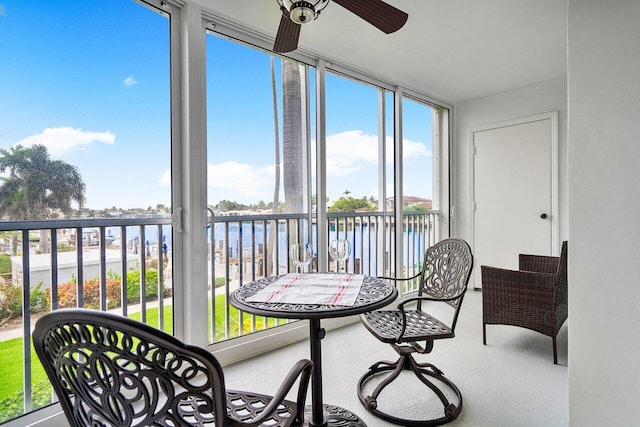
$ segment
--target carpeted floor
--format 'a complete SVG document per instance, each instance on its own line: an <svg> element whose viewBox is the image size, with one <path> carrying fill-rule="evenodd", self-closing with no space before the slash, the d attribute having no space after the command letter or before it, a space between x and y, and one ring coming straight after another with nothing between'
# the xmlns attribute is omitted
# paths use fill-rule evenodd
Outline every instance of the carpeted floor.
<svg viewBox="0 0 640 427"><path fill-rule="evenodd" d="M463 395L463 409L458 419L447 425L456 426L526 427L531 426L550 427L567 425L567 323L561 329L558 339L558 365L554 365L550 338L525 329L508 326L487 326L487 346L482 346L482 296L480 291L469 291L463 303L455 338L436 342L432 353L428 355L416 355L417 361L433 363L457 385ZM368 367L379 360L394 360L398 357L391 347L377 341L359 322L336 330L329 331L322 343L324 402L350 409L362 418L369 427L393 426L371 415L361 405L356 394L356 383ZM303 341L266 354L225 367L225 376L228 388L242 389L273 394L290 367L296 360L309 357L308 341ZM387 400L379 399L380 406L408 418L429 414L430 391L408 371L383 395Z"/></svg>

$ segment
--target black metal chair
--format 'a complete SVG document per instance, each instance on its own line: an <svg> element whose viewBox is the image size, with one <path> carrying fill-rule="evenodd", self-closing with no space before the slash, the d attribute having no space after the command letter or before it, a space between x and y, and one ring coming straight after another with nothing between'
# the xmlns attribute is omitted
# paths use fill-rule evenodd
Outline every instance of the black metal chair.
<svg viewBox="0 0 640 427"><path fill-rule="evenodd" d="M419 280L417 295L411 295L401 301L396 310L384 310L371 312L361 315L362 323L379 341L390 344L400 356L397 361L381 361L374 364L360 379L358 385L359 400L368 411L380 418L404 426L431 426L444 424L457 418L462 408L462 396L456 385L444 376L443 372L430 363L418 363L411 354L416 353L424 354L432 352L434 340L453 338L458 316L467 287L473 264L473 257L469 246L464 240L452 238L440 241L426 250L421 271L410 278L388 278L397 282L404 281ZM380 410L378 400L383 389L396 379L405 370L410 370L438 397L444 408L444 416L423 420L406 419ZM443 303L451 317L450 321L444 323L423 309L427 302ZM371 394L365 394L365 385L373 378L388 372L392 372L379 382ZM448 394L455 394L457 402L450 402L446 395L436 383L446 385L450 390ZM420 395L419 393L407 393L407 400Z"/></svg>
<svg viewBox="0 0 640 427"><path fill-rule="evenodd" d="M222 368L216 358L205 349L186 344L163 332L140 322L110 313L85 309L61 309L46 314L37 322L33 335L35 349L51 382L70 425L75 426L256 426L260 425L289 426L303 425L305 401L312 365L310 360L297 361L273 397L260 394L226 390ZM296 403L284 399L299 379Z"/></svg>

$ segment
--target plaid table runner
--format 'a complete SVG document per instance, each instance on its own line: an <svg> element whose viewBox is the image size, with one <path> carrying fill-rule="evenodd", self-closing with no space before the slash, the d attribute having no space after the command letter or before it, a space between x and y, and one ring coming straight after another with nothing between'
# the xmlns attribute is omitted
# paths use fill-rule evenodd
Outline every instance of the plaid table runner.
<svg viewBox="0 0 640 427"><path fill-rule="evenodd" d="M247 302L304 304L318 304L350 306L355 303L364 279L364 275L350 274L311 274L291 273L285 275L247 299Z"/></svg>

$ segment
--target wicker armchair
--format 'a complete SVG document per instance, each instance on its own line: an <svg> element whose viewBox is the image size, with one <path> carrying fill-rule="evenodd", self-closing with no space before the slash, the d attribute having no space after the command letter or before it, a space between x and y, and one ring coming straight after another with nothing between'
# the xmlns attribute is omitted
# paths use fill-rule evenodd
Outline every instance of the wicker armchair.
<svg viewBox="0 0 640 427"><path fill-rule="evenodd" d="M519 255L519 271L509 270L481 265L483 304L483 344L486 344L486 325L510 325L527 328L539 332L552 338L554 364L557 364L557 347L556 338L559 330L568 317L567 250L568 242L563 242L560 257L529 255Z"/></svg>
<svg viewBox="0 0 640 427"><path fill-rule="evenodd" d="M452 381L445 377L443 372L431 363L418 363L412 355L416 353L425 354L431 353L436 340L455 338L454 332L460 309L465 295L473 264L473 257L469 245L462 239L451 238L442 240L426 250L421 271L413 277L390 279L396 282L419 280L418 294L410 294L400 302L395 310L380 310L362 314L361 319L362 323L379 341L390 344L400 357L395 361L380 361L371 366L358 382L358 395L361 402L368 411L380 418L402 426L434 426L444 424L456 419L462 410L462 396L460 391ZM396 415L380 409L378 404L383 390L404 371L411 371L441 401L442 416L428 419L419 420L406 418L406 414ZM419 392L412 393L410 398L416 398L418 405L431 405L429 393ZM380 379L372 393L367 392L366 384L376 377ZM439 317L442 313L445 317L436 318L431 310L439 306Z"/></svg>
<svg viewBox="0 0 640 427"><path fill-rule="evenodd" d="M164 332L128 318L96 310L78 309L63 309L48 313L37 322L33 335L35 349L54 388L70 426L237 426L302 426L306 393L313 362L306 360L297 362L273 397L260 394L226 390L223 373L220 364L212 354L203 348L185 344ZM296 403L284 399L300 377Z"/></svg>

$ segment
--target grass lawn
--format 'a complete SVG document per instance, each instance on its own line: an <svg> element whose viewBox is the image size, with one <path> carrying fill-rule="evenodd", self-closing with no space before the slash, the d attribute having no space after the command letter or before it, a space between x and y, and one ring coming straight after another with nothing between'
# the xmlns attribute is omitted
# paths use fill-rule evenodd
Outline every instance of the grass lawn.
<svg viewBox="0 0 640 427"><path fill-rule="evenodd" d="M21 407L23 388L23 359L22 354L23 338L17 338L0 342L0 423L21 414ZM218 295L215 300L216 322L216 341L221 341L225 339L225 300L224 295ZM32 346L31 352L32 366L32 384L37 384L33 389L49 386L46 376ZM238 336L240 316L240 311L229 305L229 317L230 321L229 330L230 338ZM173 307L169 305L164 307L164 330L170 334L173 330ZM158 308L148 308L146 314L146 323L157 328L159 324ZM243 329L243 335L252 332L252 320L250 315L244 313L242 317ZM264 329L265 321L264 317L256 317L255 322L255 331ZM265 320L269 327L276 326L277 319L269 318ZM129 313L128 317L139 321L141 312ZM209 327L209 336L211 333L211 326L208 321ZM211 307L209 303L209 318L211 313Z"/></svg>
<svg viewBox="0 0 640 427"><path fill-rule="evenodd" d="M1 380L0 385L0 413L4 406L2 402L23 389L23 359L22 355L23 349L23 342L22 338L17 338L5 341L0 341L0 376ZM45 379L46 376L32 345L31 351L32 367L32 377L34 383Z"/></svg>

